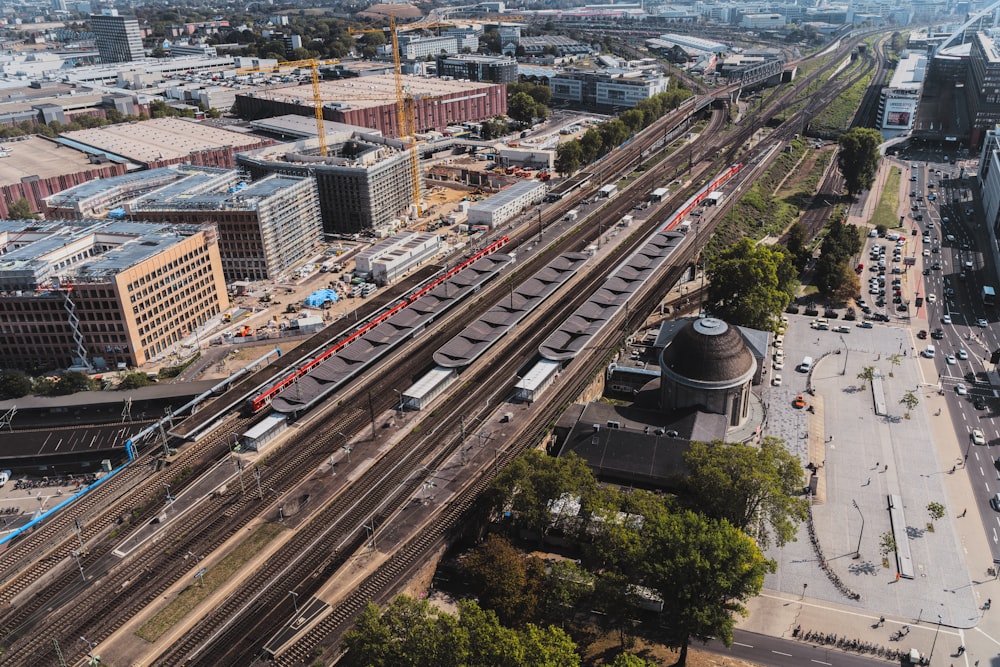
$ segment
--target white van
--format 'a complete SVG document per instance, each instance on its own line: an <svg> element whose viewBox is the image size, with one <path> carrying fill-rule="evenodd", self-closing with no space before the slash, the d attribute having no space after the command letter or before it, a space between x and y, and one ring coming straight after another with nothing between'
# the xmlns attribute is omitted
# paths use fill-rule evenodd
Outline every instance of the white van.
<svg viewBox="0 0 1000 667"><path fill-rule="evenodd" d="M934 358L936 353L936 349L934 345L927 345L923 352L923 356L927 358Z"/></svg>
<svg viewBox="0 0 1000 667"><path fill-rule="evenodd" d="M798 371L803 373L807 373L810 371L813 364L813 359L809 356L805 356L798 367Z"/></svg>

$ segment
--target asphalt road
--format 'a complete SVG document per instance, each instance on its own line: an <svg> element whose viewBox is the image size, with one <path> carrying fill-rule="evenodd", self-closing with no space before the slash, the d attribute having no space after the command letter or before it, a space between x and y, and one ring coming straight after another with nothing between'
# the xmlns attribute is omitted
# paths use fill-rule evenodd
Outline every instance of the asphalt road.
<svg viewBox="0 0 1000 667"><path fill-rule="evenodd" d="M888 664L884 659L874 658L799 641L782 639L765 635L736 630L734 634L734 644L728 649L722 642L714 640L703 646L694 643L694 647L721 655L775 667L804 667L810 665L841 667L884 667ZM897 647L902 650L903 646Z"/></svg>
<svg viewBox="0 0 1000 667"><path fill-rule="evenodd" d="M1000 513L990 506L989 499L1000 491L995 454L987 447L971 445L972 429L981 429L989 445L1000 445L1000 405L996 393L983 374L994 366L988 362L991 352L1000 348L1000 325L995 308L984 307L981 291L984 283L998 288L993 277L997 275L990 252L982 252L990 244L986 232L974 227L976 204L965 182L946 178L959 175L959 168L947 163L921 163L917 182L910 185L925 198L924 222L919 223L922 233L931 236L931 244L918 243L922 250L928 244L933 252L922 259L931 267L928 274L922 276L924 297L934 296L935 303L924 302L930 332L940 328L943 339L916 340L918 352L931 342L938 349L933 361L938 378L926 378L931 383L938 381L946 396L954 431L967 442L964 456L955 461L955 474L967 474L977 499L994 559L1000 559ZM985 401L985 410L975 408L976 398ZM925 199L931 193L938 194L935 202ZM940 269L933 269L934 261L941 261ZM978 326L981 318L986 321L986 327ZM961 396L961 387L968 393Z"/></svg>

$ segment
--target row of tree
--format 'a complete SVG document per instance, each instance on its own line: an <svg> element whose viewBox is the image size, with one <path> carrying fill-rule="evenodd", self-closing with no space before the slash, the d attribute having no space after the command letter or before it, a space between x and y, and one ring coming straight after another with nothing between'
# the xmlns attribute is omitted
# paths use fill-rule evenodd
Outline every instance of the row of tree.
<svg viewBox="0 0 1000 667"><path fill-rule="evenodd" d="M84 391L93 391L101 389L101 384L82 371L69 371L56 376L43 376L33 377L19 370L0 369L0 400L15 399L30 395L45 396L55 396L68 395ZM116 388L122 390L130 390L149 385L153 382L145 373L135 371L126 374L121 378Z"/></svg>
<svg viewBox="0 0 1000 667"><path fill-rule="evenodd" d="M736 614L747 614L744 603L760 591L766 573L774 571L774 563L764 557L760 547L793 540L798 523L805 519L808 505L800 496L805 478L797 460L775 438L767 438L758 446L694 443L684 459L690 475L676 498L645 491L626 491L599 485L584 461L574 456L556 459L533 450L509 465L481 499L480 510L509 533L538 544L557 536L572 547L568 557L544 561L515 547L503 536L491 535L461 562L461 578L479 602L460 602L457 618L407 598L397 598L384 612L370 605L344 640L349 664L384 665L494 664L575 665L580 661L569 632L578 632L595 617L600 631L618 633L623 649L630 644L638 619L645 617L644 635L679 650L679 665L685 664L689 642L717 637L731 643ZM657 598L663 601L662 613L643 615L641 604ZM620 665L645 664L625 656Z"/></svg>
<svg viewBox="0 0 1000 667"><path fill-rule="evenodd" d="M600 158L670 111L677 108L683 101L691 96L691 92L676 86L665 92L658 94L637 104L635 108L625 111L617 118L600 124L587 130L579 140L563 142L557 147L556 169L560 174L568 175Z"/></svg>

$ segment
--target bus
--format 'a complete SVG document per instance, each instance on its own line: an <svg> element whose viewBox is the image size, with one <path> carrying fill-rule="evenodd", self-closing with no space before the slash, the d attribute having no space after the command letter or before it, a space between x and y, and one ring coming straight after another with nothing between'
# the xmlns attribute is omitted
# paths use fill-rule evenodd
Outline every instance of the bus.
<svg viewBox="0 0 1000 667"><path fill-rule="evenodd" d="M982 289L982 300L984 305L990 307L995 306L995 290L992 286L984 285Z"/></svg>

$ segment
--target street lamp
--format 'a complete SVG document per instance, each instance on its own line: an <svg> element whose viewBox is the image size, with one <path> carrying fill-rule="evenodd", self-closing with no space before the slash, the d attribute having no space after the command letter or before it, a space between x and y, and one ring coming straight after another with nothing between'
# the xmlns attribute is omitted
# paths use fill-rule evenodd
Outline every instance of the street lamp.
<svg viewBox="0 0 1000 667"><path fill-rule="evenodd" d="M174 498L170 492L170 488L168 484L164 484L166 491L166 499L170 506L171 511L174 511Z"/></svg>
<svg viewBox="0 0 1000 667"><path fill-rule="evenodd" d="M72 550L71 554L75 559L78 566L80 572L81 578L86 583L86 579L80 558L81 555L79 551Z"/></svg>
<svg viewBox="0 0 1000 667"><path fill-rule="evenodd" d="M291 596L295 610L296 614L297 612L298 614L299 610L297 603L297 599L298 595L297 593L293 591L289 591L289 595Z"/></svg>
<svg viewBox="0 0 1000 667"><path fill-rule="evenodd" d="M931 648L930 652L928 656L928 664L930 664L932 660L934 651L936 644L942 621L942 618L940 614L937 615L938 622Z"/></svg>
<svg viewBox="0 0 1000 667"><path fill-rule="evenodd" d="M856 552L853 558L858 560L860 557L860 549L864 526L865 521L863 514L860 509L855 499L851 501L856 510L858 511L862 521L861 530L859 534L858 546L857 547Z"/></svg>
<svg viewBox="0 0 1000 667"><path fill-rule="evenodd" d="M350 463L350 456L352 449L349 445L344 445L340 448L346 453L348 463Z"/></svg>

